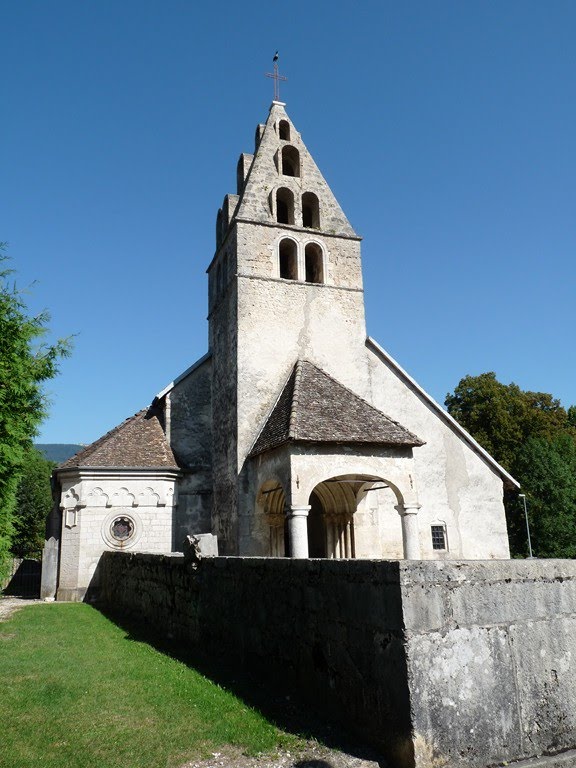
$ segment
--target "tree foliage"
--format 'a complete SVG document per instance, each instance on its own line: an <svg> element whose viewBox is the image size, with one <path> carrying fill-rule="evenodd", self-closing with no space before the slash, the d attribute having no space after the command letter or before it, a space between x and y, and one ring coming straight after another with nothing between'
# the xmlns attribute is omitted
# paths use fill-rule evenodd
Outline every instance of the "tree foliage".
<svg viewBox="0 0 576 768"><path fill-rule="evenodd" d="M535 554L541 557L553 557L576 558L576 442L569 434L560 434L551 440L532 438L520 449L516 464L518 476L523 478L523 489L526 494L528 502L531 535Z"/></svg>
<svg viewBox="0 0 576 768"><path fill-rule="evenodd" d="M59 360L69 353L69 342L60 340L54 344L41 343L47 332L48 315L44 312L36 316L28 316L23 296L12 282L11 269L1 269L0 274L0 577L6 569L14 530L14 512L18 485L23 468L25 452L29 447L39 425L46 414L47 400L42 384L56 375ZM6 256L0 252L0 262L5 262Z"/></svg>
<svg viewBox="0 0 576 768"><path fill-rule="evenodd" d="M507 385L498 382L493 371L476 376L466 376L459 383L452 394L447 395L445 403L451 415L506 469L520 482L527 499L534 554L541 557L576 557L576 428L576 405L565 410L558 399L547 393L525 391L513 383ZM512 554L527 555L527 537L522 507L517 493L506 492L505 501Z"/></svg>
<svg viewBox="0 0 576 768"><path fill-rule="evenodd" d="M22 471L18 488L13 523L14 532L12 540L11 551L14 556L22 558L37 558L41 556L45 535L46 519L52 508L51 473L56 464L47 460L39 451L33 447L26 449Z"/></svg>
<svg viewBox="0 0 576 768"><path fill-rule="evenodd" d="M475 376L466 376L459 383L452 394L447 395L445 403L450 414L469 431L474 438L509 471L513 473L519 449L528 438L542 438L548 440L565 431L571 432L576 438L576 423L572 425L569 413L574 410L573 416L576 420L576 408L566 411L557 399L547 393L524 391L514 383L506 385L497 381L495 373L490 372Z"/></svg>

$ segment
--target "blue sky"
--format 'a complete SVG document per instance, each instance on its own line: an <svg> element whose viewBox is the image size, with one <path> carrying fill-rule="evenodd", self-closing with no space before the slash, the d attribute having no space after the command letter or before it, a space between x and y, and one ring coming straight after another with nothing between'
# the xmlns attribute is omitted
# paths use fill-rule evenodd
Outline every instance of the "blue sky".
<svg viewBox="0 0 576 768"><path fill-rule="evenodd" d="M574 353L576 250L576 3L557 0L379 2L203 3L160 0L0 0L0 23L3 33L0 229L22 288L36 281L27 296L30 312L49 309L53 338L75 334L74 353L48 387L53 406L38 438L44 442L90 442L140 408L207 349L206 267L214 254L215 214L225 194L234 190L238 154L252 151L255 126L265 120L272 97L272 82L264 77L278 48L282 72L290 79L281 92L289 114L356 230L364 237L363 262L368 330L440 403L464 375L494 370L501 381L555 394L566 406L576 402Z"/></svg>

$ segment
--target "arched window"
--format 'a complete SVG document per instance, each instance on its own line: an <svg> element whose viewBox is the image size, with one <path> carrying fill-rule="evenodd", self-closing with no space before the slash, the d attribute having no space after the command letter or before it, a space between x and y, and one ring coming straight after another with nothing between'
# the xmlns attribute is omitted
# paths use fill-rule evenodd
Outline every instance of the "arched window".
<svg viewBox="0 0 576 768"><path fill-rule="evenodd" d="M278 223L285 224L294 224L294 196L291 190L285 187L277 189L276 198L276 219Z"/></svg>
<svg viewBox="0 0 576 768"><path fill-rule="evenodd" d="M282 150L282 172L284 176L299 177L300 175L300 159L298 150L292 146L284 146Z"/></svg>
<svg viewBox="0 0 576 768"><path fill-rule="evenodd" d="M305 248L305 278L306 282L319 284L324 282L323 257L322 249L316 243L308 243Z"/></svg>
<svg viewBox="0 0 576 768"><path fill-rule="evenodd" d="M279 129L279 139L289 141L290 139L290 126L287 120L281 120L278 127Z"/></svg>
<svg viewBox="0 0 576 768"><path fill-rule="evenodd" d="M295 241L286 238L280 241L279 248L279 269L280 277L285 279L296 280L298 279L297 248Z"/></svg>
<svg viewBox="0 0 576 768"><path fill-rule="evenodd" d="M307 192L302 195L302 218L304 227L319 229L320 227L319 202L317 196L313 193Z"/></svg>

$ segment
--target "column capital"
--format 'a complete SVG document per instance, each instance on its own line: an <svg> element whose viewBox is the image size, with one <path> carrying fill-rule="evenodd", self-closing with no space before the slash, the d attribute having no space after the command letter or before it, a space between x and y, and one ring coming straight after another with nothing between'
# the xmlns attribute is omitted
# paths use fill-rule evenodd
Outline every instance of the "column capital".
<svg viewBox="0 0 576 768"><path fill-rule="evenodd" d="M292 506L287 507L287 517L307 517L311 507L310 505L302 506L294 506L290 505Z"/></svg>
<svg viewBox="0 0 576 768"><path fill-rule="evenodd" d="M421 509L422 505L417 502L412 502L408 503L404 503L401 507L400 514L403 515L416 515L419 511Z"/></svg>

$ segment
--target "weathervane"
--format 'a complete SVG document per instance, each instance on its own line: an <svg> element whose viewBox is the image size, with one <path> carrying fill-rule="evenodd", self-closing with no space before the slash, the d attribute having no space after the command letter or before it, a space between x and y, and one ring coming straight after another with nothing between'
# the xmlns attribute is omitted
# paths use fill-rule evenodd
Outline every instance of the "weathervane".
<svg viewBox="0 0 576 768"><path fill-rule="evenodd" d="M278 63L279 55L277 50L273 58L274 69L273 73L266 73L266 76L272 78L274 81L274 101L280 101L280 81L287 81L287 77L279 75L279 70Z"/></svg>

